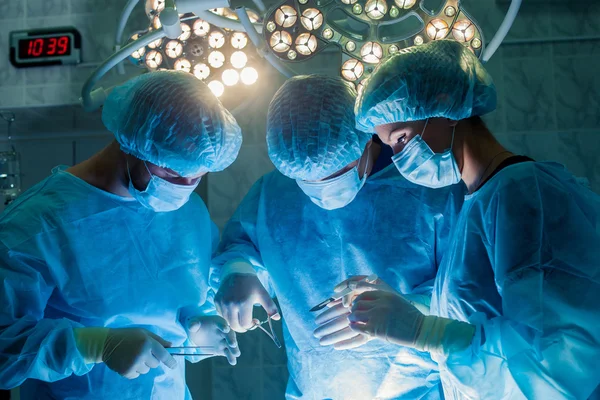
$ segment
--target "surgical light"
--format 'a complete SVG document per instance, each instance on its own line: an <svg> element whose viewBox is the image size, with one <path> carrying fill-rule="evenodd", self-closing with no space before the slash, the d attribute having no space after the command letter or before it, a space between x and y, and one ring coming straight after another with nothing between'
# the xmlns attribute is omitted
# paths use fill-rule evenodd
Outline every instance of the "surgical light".
<svg viewBox="0 0 600 400"><path fill-rule="evenodd" d="M235 51L231 56L231 60L230 58L231 65L235 68L240 69L245 67L248 61L248 59L246 55L243 51Z"/></svg>
<svg viewBox="0 0 600 400"><path fill-rule="evenodd" d="M223 94L225 89L224 85L220 82L215 80L208 83L208 86L212 92L216 97L221 97Z"/></svg>
<svg viewBox="0 0 600 400"><path fill-rule="evenodd" d="M304 34L299 35L295 43L297 52L303 55L309 55L315 52L317 48L317 40L315 36L311 34L307 33L302 33Z"/></svg>
<svg viewBox="0 0 600 400"><path fill-rule="evenodd" d="M155 69L159 67L162 63L163 59L161 53L155 50L150 50L146 55L145 62L146 66L150 69Z"/></svg>
<svg viewBox="0 0 600 400"><path fill-rule="evenodd" d="M374 20L378 20L383 18L387 12L388 6L385 0L368 0L365 6L365 12L369 18Z"/></svg>
<svg viewBox="0 0 600 400"><path fill-rule="evenodd" d="M218 49L222 47L225 43L225 39L224 34L219 31L215 31L211 32L208 39L209 41L209 46L215 49Z"/></svg>
<svg viewBox="0 0 600 400"><path fill-rule="evenodd" d="M275 31L272 35L270 40L270 44L273 49L277 52L285 52L289 50L291 46L292 42L292 37L288 32L284 31Z"/></svg>
<svg viewBox="0 0 600 400"><path fill-rule="evenodd" d="M205 37L210 31L210 24L204 20L198 19L194 22L193 27L193 31L196 36L201 37Z"/></svg>
<svg viewBox="0 0 600 400"><path fill-rule="evenodd" d="M148 46L151 49L155 49L161 46L163 42L163 38L159 39L158 39L155 41L150 43Z"/></svg>
<svg viewBox="0 0 600 400"><path fill-rule="evenodd" d="M165 0L147 0L145 5L146 13L146 14L150 16L160 12L164 10L165 6Z"/></svg>
<svg viewBox="0 0 600 400"><path fill-rule="evenodd" d="M242 70L241 74L241 78L242 82L246 85L251 85L255 83L257 81L258 77L258 73L255 69L251 67L247 67Z"/></svg>
<svg viewBox="0 0 600 400"><path fill-rule="evenodd" d="M442 19L433 19L427 26L426 29L427 34L431 40L437 40L445 38L448 35L449 29L448 23Z"/></svg>
<svg viewBox="0 0 600 400"><path fill-rule="evenodd" d="M364 71L364 67L362 63L355 59L349 59L343 64L342 69L342 76L347 80L351 82L357 81L362 76Z"/></svg>
<svg viewBox="0 0 600 400"><path fill-rule="evenodd" d="M190 38L192 33L189 25L185 23L181 23L182 33L178 38L178 39L182 41L186 41Z"/></svg>
<svg viewBox="0 0 600 400"><path fill-rule="evenodd" d="M223 66L225 61L225 57L222 52L218 51L213 51L209 54L208 58L208 62L212 68L219 68Z"/></svg>
<svg viewBox="0 0 600 400"><path fill-rule="evenodd" d="M172 40L168 42L167 43L165 47L165 52L167 56L174 59L177 58L182 55L183 51L183 44L177 40Z"/></svg>
<svg viewBox="0 0 600 400"><path fill-rule="evenodd" d="M223 72L222 76L222 80L224 84L228 86L232 86L238 83L240 78L239 74L236 70L232 69L228 69Z"/></svg>
<svg viewBox="0 0 600 400"><path fill-rule="evenodd" d="M416 0L395 0L396 5L400 8L405 9L409 9L411 8L416 4Z"/></svg>
<svg viewBox="0 0 600 400"><path fill-rule="evenodd" d="M245 33L239 32L234 32L231 38L231 44L233 48L238 49L242 49L247 45L248 41L248 39Z"/></svg>
<svg viewBox="0 0 600 400"><path fill-rule="evenodd" d="M209 77L210 73L210 69L207 65L203 63L199 63L194 66L193 71L194 75L200 80L204 80Z"/></svg>
<svg viewBox="0 0 600 400"><path fill-rule="evenodd" d="M383 48L379 43L375 42L368 42L360 49L361 56L364 61L368 63L375 64L379 63L383 56Z"/></svg>
<svg viewBox="0 0 600 400"><path fill-rule="evenodd" d="M174 65L175 70L179 71L188 72L188 74L191 70L191 62L185 58L181 58L177 60L176 61Z"/></svg>
<svg viewBox="0 0 600 400"><path fill-rule="evenodd" d="M455 23L453 27L452 33L455 39L460 42L467 42L472 40L475 34L475 26L468 20L464 19Z"/></svg>
<svg viewBox="0 0 600 400"><path fill-rule="evenodd" d="M277 10L275 14L275 20L278 25L284 28L288 28L294 25L297 19L297 13L294 8L290 6L284 5Z"/></svg>
<svg viewBox="0 0 600 400"><path fill-rule="evenodd" d="M302 24L307 30L312 31L320 28L323 23L323 14L318 10L314 8L308 8L302 13L301 22Z"/></svg>

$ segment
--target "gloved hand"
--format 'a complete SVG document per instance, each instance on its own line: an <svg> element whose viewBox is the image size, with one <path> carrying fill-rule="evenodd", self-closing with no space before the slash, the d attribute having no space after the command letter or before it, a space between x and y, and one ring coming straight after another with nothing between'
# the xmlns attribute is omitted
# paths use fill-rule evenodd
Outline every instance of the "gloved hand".
<svg viewBox="0 0 600 400"><path fill-rule="evenodd" d="M247 331L257 322L253 320L253 310L254 304L260 304L271 318L275 320L280 320L280 315L276 305L256 275L251 273L233 273L225 277L215 297L215 305L219 314L224 317L234 331L242 333Z"/></svg>
<svg viewBox="0 0 600 400"><path fill-rule="evenodd" d="M348 317L350 310L344 306L341 299L329 304L327 310L317 316L315 320L318 326L313 333L315 337L320 339L319 343L323 346L328 346L333 345L336 350L345 350L359 347L373 339L370 336L353 331L350 327Z"/></svg>
<svg viewBox="0 0 600 400"><path fill-rule="evenodd" d="M334 287L334 292L337 293L341 292L347 288L353 289L353 292L343 297L342 302L345 307L350 307L354 299L359 295L367 291L379 290L382 291L396 292L393 288L381 279L379 278L372 282L367 280L368 276L362 275L357 275L349 278Z"/></svg>
<svg viewBox="0 0 600 400"><path fill-rule="evenodd" d="M475 332L474 326L464 322L433 316L426 316L400 294L386 291L368 291L358 296L355 300L351 309L352 313L348 318L350 322L350 328L356 332L364 334L393 343L414 348L423 351L446 353L463 350L469 346Z"/></svg>
<svg viewBox="0 0 600 400"><path fill-rule="evenodd" d="M195 316L187 319L186 328L187 333L190 340L195 346L210 346L214 348L215 354L226 357L230 365L237 365L237 359L241 354L238 345L235 332L230 328L225 320L219 316Z"/></svg>
<svg viewBox="0 0 600 400"><path fill-rule="evenodd" d="M166 350L171 344L158 336L142 328L121 328L117 329L101 328L76 328L74 331L77 347L86 361L95 363L104 362L108 368L129 379L136 379L139 375L148 373L150 369L157 368L161 362L170 369L175 369L178 363Z"/></svg>

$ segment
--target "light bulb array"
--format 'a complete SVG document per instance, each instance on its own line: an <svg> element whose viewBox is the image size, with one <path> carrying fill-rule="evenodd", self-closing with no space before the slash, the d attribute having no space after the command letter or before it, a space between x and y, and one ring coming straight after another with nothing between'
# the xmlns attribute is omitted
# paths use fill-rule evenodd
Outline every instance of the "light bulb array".
<svg viewBox="0 0 600 400"><path fill-rule="evenodd" d="M336 45L342 50L342 62L340 73L343 78L355 84L358 90L363 86L361 82L368 77L381 61L405 48L426 43L434 40L447 39L458 41L471 50L477 57L481 57L483 50L483 40L481 30L474 21L459 4L459 0L448 0L436 13L425 9L424 0L335 0L331 1L315 0L286 0L266 13L263 32L267 45L276 57L286 62L302 62L310 58L329 45ZM410 19L417 22L420 29L413 29L406 33L402 29Z"/></svg>
<svg viewBox="0 0 600 400"><path fill-rule="evenodd" d="M130 60L136 65L152 70L178 70L193 74L199 79L206 82L215 95L219 97L225 93L227 87L233 87L240 84L247 86L253 85L258 79L257 62L254 57L254 50L246 33L222 29L212 25L193 14L180 14L182 33L177 39L163 38L151 43L146 47L137 50L130 56ZM164 0L146 0L146 13L150 20L150 27L144 32L134 35L129 41L135 40L149 31L160 28L159 14L165 7ZM210 12L231 19L237 19L237 15L232 10L226 9L214 9ZM256 22L260 18L250 11L250 20Z"/></svg>

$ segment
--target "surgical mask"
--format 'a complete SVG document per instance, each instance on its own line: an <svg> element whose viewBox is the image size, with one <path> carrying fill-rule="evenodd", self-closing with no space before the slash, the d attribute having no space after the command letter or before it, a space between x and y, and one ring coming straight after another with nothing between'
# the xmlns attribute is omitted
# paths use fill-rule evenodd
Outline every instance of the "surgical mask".
<svg viewBox="0 0 600 400"><path fill-rule="evenodd" d="M427 121L421 135L415 136L401 152L391 158L402 176L409 181L418 185L433 188L439 188L448 186L459 183L461 179L460 170L452 152L452 148L454 137L454 129L452 135L452 142L450 148L441 153L435 153L422 138L428 123Z"/></svg>
<svg viewBox="0 0 600 400"><path fill-rule="evenodd" d="M332 210L342 208L352 202L365 183L367 178L369 155L367 150L367 162L362 180L359 176L358 165L340 176L325 181L311 182L297 180L297 184L313 203L326 210Z"/></svg>
<svg viewBox="0 0 600 400"><path fill-rule="evenodd" d="M127 165L129 180L129 193L143 206L156 212L165 212L177 210L187 203L189 198L200 182L200 178L194 185L180 185L169 182L154 175L150 172L145 162L143 163L151 177L145 190L140 191L134 187L129 170L129 166Z"/></svg>

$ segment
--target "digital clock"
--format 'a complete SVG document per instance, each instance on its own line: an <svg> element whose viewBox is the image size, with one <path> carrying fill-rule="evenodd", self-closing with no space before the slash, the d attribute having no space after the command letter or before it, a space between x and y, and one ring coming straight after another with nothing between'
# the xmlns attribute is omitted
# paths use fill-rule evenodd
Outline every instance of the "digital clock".
<svg viewBox="0 0 600 400"><path fill-rule="evenodd" d="M11 32L9 36L10 46L10 60L13 65L18 68L55 65L76 64L81 62L81 34L73 27L58 28L31 30L17 31Z"/></svg>

